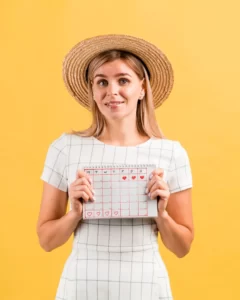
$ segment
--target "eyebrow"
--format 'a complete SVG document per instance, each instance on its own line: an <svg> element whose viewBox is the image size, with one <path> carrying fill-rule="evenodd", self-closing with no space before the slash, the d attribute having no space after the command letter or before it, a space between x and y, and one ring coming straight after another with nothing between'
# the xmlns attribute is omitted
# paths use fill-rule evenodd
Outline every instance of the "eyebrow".
<svg viewBox="0 0 240 300"><path fill-rule="evenodd" d="M123 76L127 76L131 77L131 75L127 73L118 73L114 76L117 77ZM101 77L106 78L107 76L103 74L96 74L94 77L94 78L99 77Z"/></svg>

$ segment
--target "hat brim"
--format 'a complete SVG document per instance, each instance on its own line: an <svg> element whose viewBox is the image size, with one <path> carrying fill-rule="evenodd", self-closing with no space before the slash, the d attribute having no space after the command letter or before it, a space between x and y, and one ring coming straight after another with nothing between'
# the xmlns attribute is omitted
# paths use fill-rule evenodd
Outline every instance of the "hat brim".
<svg viewBox="0 0 240 300"><path fill-rule="evenodd" d="M74 46L65 57L63 63L63 78L66 86L71 95L83 106L87 109L90 110L88 95L88 86L86 78L86 74L89 64L92 60L95 57L102 52L110 50L120 50L129 52L141 59L147 68L150 75L150 82L153 94L154 108L159 107L167 98L172 90L174 79L172 66L164 53L154 45L140 38L126 35L118 35L112 34L110 35L102 35L83 40Z"/></svg>

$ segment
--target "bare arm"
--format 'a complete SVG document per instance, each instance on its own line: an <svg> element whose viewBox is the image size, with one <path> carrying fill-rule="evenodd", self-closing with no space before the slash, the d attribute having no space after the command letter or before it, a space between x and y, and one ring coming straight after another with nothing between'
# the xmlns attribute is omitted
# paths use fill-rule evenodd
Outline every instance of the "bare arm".
<svg viewBox="0 0 240 300"><path fill-rule="evenodd" d="M192 215L191 195L192 189L186 189L186 190L170 194L168 201L167 207L156 219L157 226L160 232L161 238L165 246L171 251L179 257L183 257L189 252L194 236L193 220Z"/></svg>
<svg viewBox="0 0 240 300"><path fill-rule="evenodd" d="M82 218L82 212L83 210L82 203L79 199L81 198L86 202L94 199L89 175L84 172L79 170L76 176L76 180L70 185L69 192L69 199L71 202L72 210L66 214L68 197L68 193L60 190L45 182L44 181L41 206L37 226L37 231L40 244L45 251L50 251L64 244L68 240Z"/></svg>
<svg viewBox="0 0 240 300"><path fill-rule="evenodd" d="M68 194L56 188L45 182L44 181L41 206L37 226L37 232L39 239L40 244L42 248L46 251L50 251L64 244L68 240L80 221L81 217L73 211L71 211L66 214L67 203L68 199Z"/></svg>

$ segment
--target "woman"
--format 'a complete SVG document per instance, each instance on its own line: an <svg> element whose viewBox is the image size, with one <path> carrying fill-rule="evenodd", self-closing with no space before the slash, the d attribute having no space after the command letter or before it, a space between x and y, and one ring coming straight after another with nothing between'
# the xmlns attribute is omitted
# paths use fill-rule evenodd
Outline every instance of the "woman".
<svg viewBox="0 0 240 300"><path fill-rule="evenodd" d="M166 140L156 122L154 111L168 96L172 88L173 74L171 66L167 58L158 48L146 41L134 37L121 35L104 35L85 40L76 45L66 56L63 65L63 75L66 86L75 99L86 108L92 111L93 121L92 126L83 132L64 133L50 145L41 178L44 182L42 201L37 228L40 244L46 251L50 251L64 244L74 231L73 249L64 267L57 293L56 300L97 299L128 299L133 300L172 299L168 273L158 251L158 230L165 246L177 256L182 257L188 253L193 239L193 224L191 208L191 192L192 182L191 171L187 152L178 141ZM82 170L84 165L128 164L137 164L154 163L158 167L152 172L145 191L151 199L158 199L158 214L157 218L107 219L83 219L83 203L96 200L91 177ZM66 213L68 198L71 205L70 211Z"/></svg>

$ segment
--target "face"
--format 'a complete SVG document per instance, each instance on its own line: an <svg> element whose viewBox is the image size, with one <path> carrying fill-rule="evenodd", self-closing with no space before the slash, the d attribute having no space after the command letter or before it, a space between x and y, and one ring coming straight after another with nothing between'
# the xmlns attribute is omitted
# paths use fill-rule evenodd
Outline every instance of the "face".
<svg viewBox="0 0 240 300"><path fill-rule="evenodd" d="M132 117L135 121L137 104L139 99L143 98L144 95L143 80L140 80L136 73L121 59L116 60L111 62L107 62L97 69L93 75L93 79L92 86L94 101L95 101L100 111L105 117L107 119L121 119L127 117Z"/></svg>

